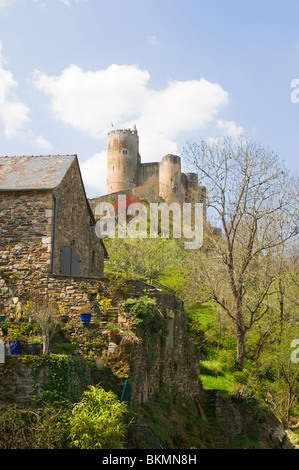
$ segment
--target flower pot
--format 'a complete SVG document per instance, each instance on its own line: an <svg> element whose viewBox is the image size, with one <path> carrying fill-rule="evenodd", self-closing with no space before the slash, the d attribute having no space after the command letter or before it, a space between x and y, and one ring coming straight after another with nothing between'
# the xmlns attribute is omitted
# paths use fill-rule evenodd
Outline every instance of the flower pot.
<svg viewBox="0 0 299 470"><path fill-rule="evenodd" d="M91 319L91 314L86 313L82 313L84 314L81 314L81 322L84 323L90 323Z"/></svg>
<svg viewBox="0 0 299 470"><path fill-rule="evenodd" d="M111 339L116 337L118 333L117 331L108 331L108 337Z"/></svg>
<svg viewBox="0 0 299 470"><path fill-rule="evenodd" d="M104 358L97 358L96 361L96 367L100 370L104 368L105 364L105 362L106 362Z"/></svg>
<svg viewBox="0 0 299 470"><path fill-rule="evenodd" d="M40 355L42 350L42 344L38 343L29 343L27 346L27 348L28 354L35 355Z"/></svg>
<svg viewBox="0 0 299 470"><path fill-rule="evenodd" d="M19 340L9 340L9 346L11 355L19 355L21 348L21 341Z"/></svg>
<svg viewBox="0 0 299 470"><path fill-rule="evenodd" d="M4 315L0 315L0 323L4 322L6 318L6 316Z"/></svg>
<svg viewBox="0 0 299 470"><path fill-rule="evenodd" d="M29 323L36 323L36 321L34 317L33 316L29 316Z"/></svg>

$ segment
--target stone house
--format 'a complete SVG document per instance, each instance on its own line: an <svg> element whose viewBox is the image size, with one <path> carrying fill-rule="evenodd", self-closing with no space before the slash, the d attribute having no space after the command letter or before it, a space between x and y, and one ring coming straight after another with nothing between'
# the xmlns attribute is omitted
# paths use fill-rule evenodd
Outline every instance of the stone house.
<svg viewBox="0 0 299 470"><path fill-rule="evenodd" d="M104 259L107 255L103 242L97 238L94 230L95 221L86 196L78 161L76 155L50 155L48 156L12 156L0 157L0 267L8 274L14 274L24 280L32 280L35 284L41 276L50 275L60 275L102 277L103 271Z"/></svg>

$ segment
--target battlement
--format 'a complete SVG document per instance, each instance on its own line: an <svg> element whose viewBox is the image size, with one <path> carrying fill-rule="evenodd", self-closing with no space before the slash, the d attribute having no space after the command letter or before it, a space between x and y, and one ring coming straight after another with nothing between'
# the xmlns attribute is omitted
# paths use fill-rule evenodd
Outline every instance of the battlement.
<svg viewBox="0 0 299 470"><path fill-rule="evenodd" d="M169 154L165 155L162 159L162 162L168 161L174 163L180 164L181 160L181 158L179 156L171 154Z"/></svg>
<svg viewBox="0 0 299 470"><path fill-rule="evenodd" d="M131 129L121 129L113 130L108 133L109 137L111 135L118 135L125 136L138 135L137 129L135 128Z"/></svg>

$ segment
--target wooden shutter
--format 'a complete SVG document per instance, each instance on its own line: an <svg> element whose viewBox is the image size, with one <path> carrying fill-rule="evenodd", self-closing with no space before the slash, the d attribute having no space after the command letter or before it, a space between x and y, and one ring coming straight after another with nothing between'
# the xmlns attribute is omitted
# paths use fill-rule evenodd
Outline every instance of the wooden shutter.
<svg viewBox="0 0 299 470"><path fill-rule="evenodd" d="M63 246L60 250L60 274L64 274L69 275L71 274L71 248L67 246Z"/></svg>
<svg viewBox="0 0 299 470"><path fill-rule="evenodd" d="M80 257L73 249L67 246L63 246L60 250L60 274L71 275L80 275L80 261L81 263Z"/></svg>
<svg viewBox="0 0 299 470"><path fill-rule="evenodd" d="M74 275L80 275L80 263L81 261L79 256L73 249L71 252L71 274Z"/></svg>

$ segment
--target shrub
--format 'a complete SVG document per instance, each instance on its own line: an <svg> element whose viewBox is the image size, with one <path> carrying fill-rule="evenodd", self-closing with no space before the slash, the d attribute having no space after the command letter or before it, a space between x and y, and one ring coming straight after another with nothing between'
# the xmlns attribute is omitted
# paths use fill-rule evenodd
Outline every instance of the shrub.
<svg viewBox="0 0 299 470"><path fill-rule="evenodd" d="M52 352L54 354L71 354L77 349L78 345L77 343L57 343L54 347L53 345Z"/></svg>
<svg viewBox="0 0 299 470"><path fill-rule="evenodd" d="M164 327L165 325L164 317L160 314L155 300L150 298L146 294L138 299L128 299L123 305L124 311L133 313L135 318L136 324L141 324L146 334L147 333L156 333Z"/></svg>
<svg viewBox="0 0 299 470"><path fill-rule="evenodd" d="M62 403L61 406L53 406L49 404L45 404L41 407L31 407L24 405L7 403L0 406L0 427L1 431L0 450L7 449L64 449L69 447L69 431L68 418L70 411L66 403Z"/></svg>
<svg viewBox="0 0 299 470"><path fill-rule="evenodd" d="M90 386L88 390L83 393L81 401L74 405L70 419L70 433L72 445L77 448L82 449L123 449L123 441L127 428L123 420L124 414L128 412L126 404L119 401L114 393L110 391L106 392L101 386Z"/></svg>
<svg viewBox="0 0 299 470"><path fill-rule="evenodd" d="M239 384L242 385L246 385L248 380L248 379L245 373L241 371L235 371L233 374L234 381Z"/></svg>

